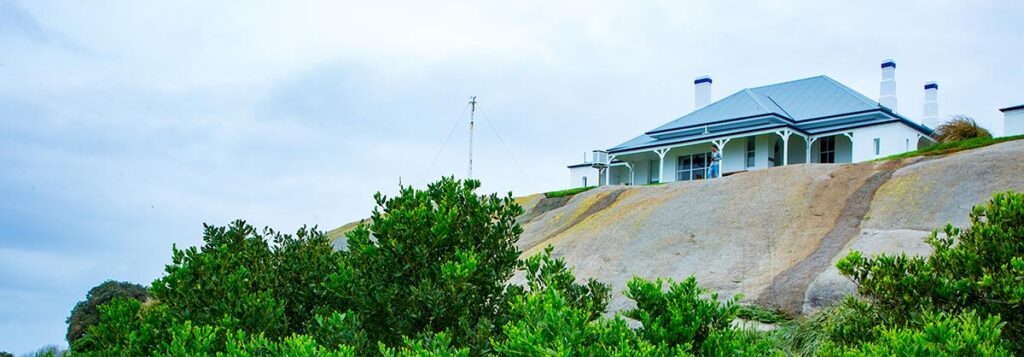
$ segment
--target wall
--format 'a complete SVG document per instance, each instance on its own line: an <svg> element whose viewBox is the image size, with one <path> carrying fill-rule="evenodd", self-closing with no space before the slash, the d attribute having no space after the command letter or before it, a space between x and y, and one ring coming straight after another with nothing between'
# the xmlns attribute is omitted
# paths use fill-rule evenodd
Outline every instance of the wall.
<svg viewBox="0 0 1024 357"><path fill-rule="evenodd" d="M871 160L882 157L898 154L908 151L908 147L907 143L909 142L909 150L916 150L918 139L918 132L901 123L891 123L889 124L853 129L853 146L852 150L854 162L858 162ZM876 137L880 139L880 151L878 155L875 154L873 141ZM837 151L841 141L837 141Z"/></svg>
<svg viewBox="0 0 1024 357"><path fill-rule="evenodd" d="M1004 112L1004 136L1024 135L1024 109L1015 110Z"/></svg>
<svg viewBox="0 0 1024 357"><path fill-rule="evenodd" d="M590 166L585 166L579 167L570 168L570 181L569 186L570 188L583 187L583 177L587 177L586 186L596 186L598 183L598 170Z"/></svg>

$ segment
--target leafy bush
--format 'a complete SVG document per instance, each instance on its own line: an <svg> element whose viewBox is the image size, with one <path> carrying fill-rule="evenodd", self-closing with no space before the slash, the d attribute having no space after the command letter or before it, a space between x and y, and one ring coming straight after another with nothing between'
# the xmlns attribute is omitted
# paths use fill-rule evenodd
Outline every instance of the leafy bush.
<svg viewBox="0 0 1024 357"><path fill-rule="evenodd" d="M108 280L90 289L85 300L78 302L72 310L66 321L68 327L66 338L69 344L73 344L86 333L88 328L99 321L99 306L105 304L118 297L127 298L143 301L149 298L148 288L133 283Z"/></svg>
<svg viewBox="0 0 1024 357"><path fill-rule="evenodd" d="M230 327L253 333L263 333L272 339L303 331L306 321L310 320L317 310L342 310L346 302L336 297L329 299L324 284L335 270L342 253L335 252L326 237L315 229L301 228L294 236L282 234L266 228L262 234L243 221L236 221L227 227L205 225L204 240L206 244L200 249L193 247L183 250L173 249L172 264L166 267L166 275L153 283L152 294L163 303L176 320L187 321L202 325L217 325L227 316L233 320Z"/></svg>
<svg viewBox="0 0 1024 357"><path fill-rule="evenodd" d="M422 191L403 186L398 196L389 198L377 193L375 197L377 205L368 225L361 225L348 234L348 252L345 260L331 276L329 286L339 295L351 298L353 310L358 312L364 329L370 339L393 346L405 336L430 335L447 331L459 346L471 346L477 353L487 348L489 335L495 328L495 320L503 311L505 285L515 270L520 252L515 244L523 229L514 221L523 211L510 195L500 198L495 194L480 197L473 192L481 185L475 180L459 181L452 178L445 178Z"/></svg>
<svg viewBox="0 0 1024 357"><path fill-rule="evenodd" d="M877 338L878 332L876 328L882 321L876 317L872 306L852 296L848 296L837 304L824 309L811 316L794 320L786 324L774 333L779 341L779 346L789 354L803 356L817 356L822 354L821 349L826 346L836 346L841 347L856 346L868 341L873 341Z"/></svg>
<svg viewBox="0 0 1024 357"><path fill-rule="evenodd" d="M905 255L882 255L870 259L857 252L852 252L837 264L840 271L858 284L858 292L870 301L882 320L895 327L913 325L927 311L945 312L953 315L972 310L984 318L999 315L1006 324L1002 334L1018 352L1024 348L1024 284L1024 215L1024 194L1011 192L995 193L987 204L974 207L970 216L971 226L964 231L947 224L940 236L937 230L926 240L935 251L930 257L909 257Z"/></svg>
<svg viewBox="0 0 1024 357"><path fill-rule="evenodd" d="M983 319L971 311L954 317L945 314L925 316L926 321L921 329L896 328L892 327L878 329L880 336L876 341L845 349L827 345L821 355L869 356L1011 356L1000 338L1000 323L998 315Z"/></svg>
<svg viewBox="0 0 1024 357"><path fill-rule="evenodd" d="M943 143L958 141L976 138L991 138L992 136L988 130L979 126L974 119L965 115L956 115L948 121L939 125L935 130L933 135L936 140Z"/></svg>
<svg viewBox="0 0 1024 357"><path fill-rule="evenodd" d="M739 307L737 303L742 297L736 296L719 303L717 293L712 293L698 286L695 278L691 276L679 283L667 279L668 290L663 289L663 280L651 281L639 278L632 279L627 284L626 295L637 302L636 308L626 311L624 315L640 322L643 326L637 334L652 345L665 345L671 350L677 350L705 355L733 355L782 353L756 336L736 329L731 324L738 314Z"/></svg>
<svg viewBox="0 0 1024 357"><path fill-rule="evenodd" d="M554 246L548 245L542 253L530 257L522 261L520 265L525 270L526 288L516 285L509 286L508 292L512 297L524 295L529 292L541 292L548 289L558 290L561 297L571 306L587 313L589 321L597 318L606 311L611 295L611 286L589 278L586 284L576 284L576 278L563 259L552 257Z"/></svg>
<svg viewBox="0 0 1024 357"><path fill-rule="evenodd" d="M584 192L593 189L597 186L586 186L582 187L562 190L556 191L546 192L544 195L549 198L553 198L569 196Z"/></svg>

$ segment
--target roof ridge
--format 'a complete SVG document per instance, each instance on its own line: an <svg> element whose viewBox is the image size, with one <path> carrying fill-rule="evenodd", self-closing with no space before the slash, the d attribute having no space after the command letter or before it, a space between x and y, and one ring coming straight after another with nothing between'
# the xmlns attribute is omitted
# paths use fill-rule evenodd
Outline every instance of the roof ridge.
<svg viewBox="0 0 1024 357"><path fill-rule="evenodd" d="M756 87L748 88L753 90L782 85L797 82L809 80L821 77L828 78L826 75L818 75L809 77L786 81Z"/></svg>
<svg viewBox="0 0 1024 357"><path fill-rule="evenodd" d="M785 113L779 113L774 110L770 110L763 104L759 98L760 94L754 93L750 88L744 88L742 91L752 98L759 107L764 111L768 113L783 114L790 119L794 119L789 115L787 114L783 108L773 101L774 105ZM771 98L768 99L771 100Z"/></svg>
<svg viewBox="0 0 1024 357"><path fill-rule="evenodd" d="M819 76L822 77L836 85L851 95L855 98L867 105L878 107L882 105L878 102L872 101L869 99L865 100L866 96L856 91L837 81L826 75Z"/></svg>

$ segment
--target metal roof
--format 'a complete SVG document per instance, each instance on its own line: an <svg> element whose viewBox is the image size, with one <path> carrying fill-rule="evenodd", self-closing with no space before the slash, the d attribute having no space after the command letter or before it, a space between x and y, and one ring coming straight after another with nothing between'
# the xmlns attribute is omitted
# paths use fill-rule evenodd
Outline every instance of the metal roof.
<svg viewBox="0 0 1024 357"><path fill-rule="evenodd" d="M731 135L752 129L778 125L790 128L803 133L812 134L882 123L900 121L928 135L932 130L915 123L827 76L818 76L742 90L683 116L614 147L608 151L616 152L696 140L705 140L718 136Z"/></svg>

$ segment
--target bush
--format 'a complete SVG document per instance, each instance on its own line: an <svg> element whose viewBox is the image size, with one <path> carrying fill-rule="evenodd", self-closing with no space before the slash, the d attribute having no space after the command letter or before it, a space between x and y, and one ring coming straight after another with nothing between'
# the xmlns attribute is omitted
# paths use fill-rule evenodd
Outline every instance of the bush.
<svg viewBox="0 0 1024 357"><path fill-rule="evenodd" d="M989 131L977 125L974 119L965 115L956 115L948 121L938 126L933 133L933 137L939 142L944 143L958 141L975 138L991 138L992 136Z"/></svg>
<svg viewBox="0 0 1024 357"><path fill-rule="evenodd" d="M982 319L971 311L954 317L943 314L925 316L926 321L921 329L895 328L880 328L878 340L850 348L844 349L833 346L827 346L821 355L870 356L1011 356L1000 338L1000 323L998 315Z"/></svg>
<svg viewBox="0 0 1024 357"><path fill-rule="evenodd" d="M68 328L66 335L67 342L72 345L85 334L88 328L99 321L99 306L107 303L116 298L128 298L143 301L149 299L149 293L146 287L133 283L108 280L90 289L85 300L78 302L72 310L66 321Z"/></svg>
<svg viewBox="0 0 1024 357"><path fill-rule="evenodd" d="M218 325L228 316L232 320L229 328L254 333L262 333L273 339L301 332L317 310L343 310L346 305L344 299L330 298L324 284L329 276L336 268L342 253L334 251L326 236L314 229L301 228L294 236L282 234L267 228L261 234L243 221L236 221L227 227L204 225L204 246L200 249L193 247L183 250L173 249L172 264L166 267L166 275L152 283L153 296L167 306L168 311L177 321L190 321L199 325Z"/></svg>
<svg viewBox="0 0 1024 357"><path fill-rule="evenodd" d="M1006 324L1002 334L1018 352L1024 349L1024 287L1021 283L1024 279L1024 194L1009 192L995 194L987 204L974 207L970 216L971 226L964 231L947 224L940 236L937 230L926 240L935 251L930 257L909 257L905 255L883 255L870 259L855 250L837 264L840 272L854 280L861 295L868 299L883 321L894 327L919 325L921 315L929 311L937 311L955 315L965 311L975 311L983 318L999 315Z"/></svg>
<svg viewBox="0 0 1024 357"><path fill-rule="evenodd" d="M475 180L460 181L453 178L445 178L422 191L402 186L398 196L389 198L379 193L375 195L377 206L372 213L370 223L361 225L347 234L349 252L337 272L331 275L329 285L339 295L349 297L370 340L394 346L405 336L432 335L447 331L458 346L470 346L475 353L485 350L496 320L505 307L504 290L516 267L520 252L515 244L523 230L515 220L523 211L510 194L500 198L495 194L480 196L473 193L481 185Z"/></svg>
<svg viewBox="0 0 1024 357"><path fill-rule="evenodd" d="M718 295L697 286L696 279L692 276L680 282L667 281L668 289L663 289L663 280L652 281L636 278L629 281L626 295L637 302L636 308L626 311L624 315L640 322L644 326L637 331L638 335L652 345L664 345L669 349L704 355L760 355L782 353L758 336L734 328L731 324L737 315L739 307L737 303L742 296L736 296L723 302L718 302Z"/></svg>

